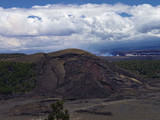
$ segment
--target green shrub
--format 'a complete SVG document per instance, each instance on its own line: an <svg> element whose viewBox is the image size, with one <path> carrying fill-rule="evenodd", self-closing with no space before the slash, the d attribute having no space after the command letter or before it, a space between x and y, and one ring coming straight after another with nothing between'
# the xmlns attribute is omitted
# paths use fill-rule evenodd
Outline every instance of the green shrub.
<svg viewBox="0 0 160 120"><path fill-rule="evenodd" d="M63 110L63 105L64 101L60 100L59 100L55 103L51 104L52 112L49 114L47 119L44 120L69 120L69 114L68 110Z"/></svg>

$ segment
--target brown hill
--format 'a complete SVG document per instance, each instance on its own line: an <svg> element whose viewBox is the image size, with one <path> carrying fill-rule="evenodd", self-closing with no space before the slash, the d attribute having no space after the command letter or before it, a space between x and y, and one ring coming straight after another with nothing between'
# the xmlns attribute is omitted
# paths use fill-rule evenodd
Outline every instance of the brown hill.
<svg viewBox="0 0 160 120"><path fill-rule="evenodd" d="M46 54L44 53L38 53L36 54L23 56L19 58L15 59L15 61L24 62L31 62L36 63L37 67L36 66L37 80L37 87L33 90L33 94L38 95L43 95L59 97L72 98L85 98L102 97L106 97L112 94L113 93L117 93L122 95L131 94L138 90L141 86L142 88L143 84L139 79L141 78L136 78L131 74L121 69L102 59L88 52L82 50L76 49L65 49L67 50L63 50L51 53Z"/></svg>

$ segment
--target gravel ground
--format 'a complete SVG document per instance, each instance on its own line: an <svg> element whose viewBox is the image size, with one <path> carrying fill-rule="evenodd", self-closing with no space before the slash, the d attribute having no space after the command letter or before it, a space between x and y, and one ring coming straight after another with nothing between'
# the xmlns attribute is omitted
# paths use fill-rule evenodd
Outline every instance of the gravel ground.
<svg viewBox="0 0 160 120"><path fill-rule="evenodd" d="M108 101L108 99L89 99L66 101L64 105L64 107L68 109L70 113L70 116L71 120L160 120L160 92L156 92L146 96L146 95L140 98L132 99L116 100L112 101ZM50 111L49 105L54 102L55 102L56 98L55 98L33 97L35 98L17 98L6 100L1 100L0 103L0 120L44 120L47 116Z"/></svg>

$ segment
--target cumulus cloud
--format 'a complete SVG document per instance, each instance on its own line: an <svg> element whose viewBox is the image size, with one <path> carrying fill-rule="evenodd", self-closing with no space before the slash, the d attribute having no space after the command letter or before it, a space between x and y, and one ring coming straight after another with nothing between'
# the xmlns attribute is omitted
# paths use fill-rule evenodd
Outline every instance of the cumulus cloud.
<svg viewBox="0 0 160 120"><path fill-rule="evenodd" d="M130 6L122 4L108 5L110 4L96 4L74 5L49 5L43 6L34 6L28 9L20 8L7 8L9 9L0 8L0 46L1 44L0 50L1 52L6 51L28 51L36 51L34 50L47 52L61 49L70 48L80 48L88 50L98 51L100 47L102 49L112 45L113 47L114 43L122 43L127 40L128 44L133 41L137 41L142 40L148 38L156 38L156 39L160 37L160 6L153 6L146 4L135 6Z"/></svg>

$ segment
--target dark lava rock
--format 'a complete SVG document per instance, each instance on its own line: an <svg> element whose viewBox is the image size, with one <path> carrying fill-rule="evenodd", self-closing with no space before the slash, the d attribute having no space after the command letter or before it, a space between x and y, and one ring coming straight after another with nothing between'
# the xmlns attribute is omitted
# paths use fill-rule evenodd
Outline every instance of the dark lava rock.
<svg viewBox="0 0 160 120"><path fill-rule="evenodd" d="M41 95L58 97L71 98L95 98L99 97L100 98L107 97L114 93L117 93L123 91L127 88L133 89L130 91L132 91L136 90L144 84L141 83L133 80L132 78L140 80L138 79L140 78L133 77L135 76L121 69L102 59L88 52L82 50L76 49L65 49L67 50L63 50L51 53L46 54L42 53L38 53L36 54L23 56L19 58L15 59L15 61L24 62L31 62L36 63L37 67L36 68L37 87L33 90L32 94L37 95ZM132 86L137 86L133 88L132 87Z"/></svg>

